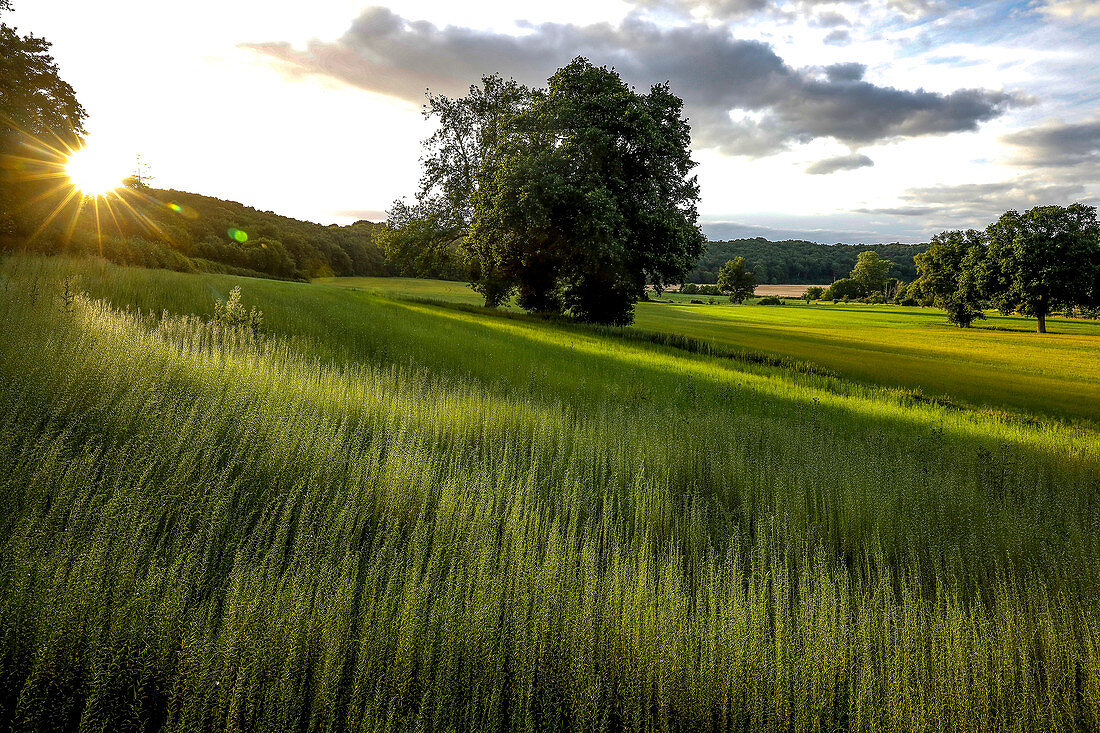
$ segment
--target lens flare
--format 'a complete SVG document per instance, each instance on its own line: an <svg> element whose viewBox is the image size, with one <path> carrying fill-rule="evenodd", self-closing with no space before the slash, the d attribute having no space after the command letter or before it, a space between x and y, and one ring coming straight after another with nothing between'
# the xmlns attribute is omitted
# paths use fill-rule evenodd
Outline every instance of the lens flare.
<svg viewBox="0 0 1100 733"><path fill-rule="evenodd" d="M83 148L73 152L65 166L65 171L73 185L85 196L95 197L110 193L122 185L122 180L126 174L126 163L113 156L87 148Z"/></svg>
<svg viewBox="0 0 1100 733"><path fill-rule="evenodd" d="M234 228L230 228L227 233L230 238L240 243L245 243L248 239L248 234L242 230Z"/></svg>

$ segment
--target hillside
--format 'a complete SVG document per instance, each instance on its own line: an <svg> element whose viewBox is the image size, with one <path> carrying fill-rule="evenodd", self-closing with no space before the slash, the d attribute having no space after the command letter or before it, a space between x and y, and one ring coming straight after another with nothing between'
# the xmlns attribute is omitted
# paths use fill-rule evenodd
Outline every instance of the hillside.
<svg viewBox="0 0 1100 733"><path fill-rule="evenodd" d="M896 263L891 275L907 282L916 278L916 270L913 257L929 247L925 244L908 245L902 244L851 245L840 244L830 245L798 240L790 240L775 242L760 238L708 242L706 251L693 270L688 273L685 282L704 283L716 283L718 271L725 262L738 256L744 257L760 283L827 284L850 273L861 251L875 251L882 257Z"/></svg>
<svg viewBox="0 0 1100 733"><path fill-rule="evenodd" d="M115 196L70 201L50 217L58 198L49 196L24 211L17 222L18 230L0 238L0 250L56 254L100 256L118 264L171 269L184 272L206 272L298 280L335 275L390 275L374 239L379 224L363 220L346 226L316 224L260 210L239 203L187 192L145 188L120 188ZM34 232L42 222L49 222L41 232Z"/></svg>

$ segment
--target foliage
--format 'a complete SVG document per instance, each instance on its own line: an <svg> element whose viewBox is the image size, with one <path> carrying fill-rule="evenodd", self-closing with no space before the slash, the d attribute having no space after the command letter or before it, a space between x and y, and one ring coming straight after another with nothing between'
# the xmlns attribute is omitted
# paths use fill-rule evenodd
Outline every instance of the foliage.
<svg viewBox="0 0 1100 733"><path fill-rule="evenodd" d="M471 223L479 173L488 155L511 131L511 121L516 115L528 108L537 95L531 90L515 81L493 74L482 78L480 85L471 85L467 96L454 99L428 92L424 118L437 123L436 131L424 141L423 170L416 205L402 211L402 221L407 221L410 214L439 219L445 213L444 228L454 227L463 234Z"/></svg>
<svg viewBox="0 0 1100 733"><path fill-rule="evenodd" d="M947 312L949 322L968 328L973 320L986 318L981 306L981 295L974 273L975 264L982 258L984 242L983 233L975 230L961 231L945 231L932 238L929 251L915 256L919 275L920 291L930 295L933 303Z"/></svg>
<svg viewBox="0 0 1100 733"><path fill-rule="evenodd" d="M803 298L808 302L815 300L821 300L824 296L825 292L825 288L818 286L810 286L804 291Z"/></svg>
<svg viewBox="0 0 1100 733"><path fill-rule="evenodd" d="M892 271L900 278L910 280L917 276L913 256L927 249L927 245L884 244L870 245L820 244L799 240L771 241L761 238L751 238L726 241L709 241L700 259L688 273L685 279L699 283L716 283L718 270L727 261L737 256L744 256L748 269L754 272L759 284L817 284L828 283L845 276L855 267L858 255L866 251L873 251L894 264Z"/></svg>
<svg viewBox="0 0 1100 733"><path fill-rule="evenodd" d="M241 302L241 286L235 286L230 292L228 299L224 301L216 300L214 311L214 321L230 328L241 328L246 329L257 335L262 331L263 323L263 313L254 306L247 311Z"/></svg>
<svg viewBox="0 0 1100 733"><path fill-rule="evenodd" d="M757 283L754 273L746 271L746 263L744 257L736 257L724 264L718 274L718 289L722 292L729 295L730 302L741 304L747 298L752 297L756 287Z"/></svg>
<svg viewBox="0 0 1100 733"><path fill-rule="evenodd" d="M774 305L783 305L783 301L778 297L772 296L768 296L760 299L757 303L757 305L769 306Z"/></svg>
<svg viewBox="0 0 1100 733"><path fill-rule="evenodd" d="M859 283L865 293L869 295L876 293L882 294L886 287L890 271L893 265L891 261L884 259L875 251L866 251L859 254L855 265L849 277Z"/></svg>
<svg viewBox="0 0 1100 733"><path fill-rule="evenodd" d="M85 111L71 86L61 78L58 67L49 52L51 44L43 38L32 35L23 36L5 23L0 23L0 240L14 236L25 224L17 214L30 201L42 196L55 206L59 197L49 194L53 182L49 175L62 158L62 151L78 146L84 132ZM10 9L10 3L0 3L0 13Z"/></svg>
<svg viewBox="0 0 1100 733"><path fill-rule="evenodd" d="M56 220L38 236L29 242L30 228L18 237L0 241L0 249L55 254L100 256L121 264L172 269L183 272L223 272L284 279L301 279L337 275L382 275L391 273L374 238L383 226L365 220L346 226L328 226L297 220L228 201L175 190L143 189L122 189L112 205L113 217L106 216L104 203L88 200L78 203L79 209ZM44 221L47 213L39 210L34 221ZM242 232L237 240L231 232Z"/></svg>
<svg viewBox="0 0 1100 733"><path fill-rule="evenodd" d="M825 291L822 297L825 300L835 301L845 299L857 299L862 297L867 293L862 283L852 278L843 278L831 284Z"/></svg>
<svg viewBox="0 0 1100 733"><path fill-rule="evenodd" d="M1047 315L1067 308L1100 304L1100 225L1097 221L1095 207L1078 204L1067 206L1038 206L1023 213L1008 211L987 229L988 248L974 266L976 279L995 307L1005 313L1016 311L1038 319L1038 333L1045 333Z"/></svg>
<svg viewBox="0 0 1100 733"><path fill-rule="evenodd" d="M66 317L47 299L29 302L28 282L59 283L65 262L9 263L10 286L0 292L0 626L0 728L23 730L451 730L1066 731L1094 728L1100 697L1096 604L1100 559L1097 432L1040 421L1033 425L942 405L918 393L873 389L823 375L724 359L571 326L385 299L326 287L252 281L247 286L272 332L255 339L193 317L234 279L81 265L81 286L91 293ZM691 309L652 305L654 311L701 314L704 328L720 317L827 317L832 308Z"/></svg>
<svg viewBox="0 0 1100 733"><path fill-rule="evenodd" d="M454 213L455 209L443 199L424 197L410 205L401 200L395 202L387 213L386 225L378 234L376 240L390 265L398 275L452 279L464 279L466 275L457 246L464 234L464 226Z"/></svg>
<svg viewBox="0 0 1100 733"><path fill-rule="evenodd" d="M625 324L633 318L633 306L650 283L662 288L679 281L702 250L703 238L697 226L698 181L688 175L694 164L689 155L690 131L681 115L682 103L664 84L654 85L647 95L633 92L613 70L596 67L579 57L548 80L548 89L510 121L507 133L500 136L479 170L472 223L466 242L482 273L516 286L519 306L539 312L567 312L580 321Z"/></svg>

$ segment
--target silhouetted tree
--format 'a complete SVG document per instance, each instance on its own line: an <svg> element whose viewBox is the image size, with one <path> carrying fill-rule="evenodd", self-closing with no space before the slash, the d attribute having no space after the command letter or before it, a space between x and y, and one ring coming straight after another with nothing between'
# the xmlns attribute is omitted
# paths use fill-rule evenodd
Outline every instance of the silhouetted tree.
<svg viewBox="0 0 1100 733"><path fill-rule="evenodd" d="M83 125L86 115L71 86L60 77L57 65L49 53L50 43L43 38L32 35L23 36L5 23L0 23L0 167L0 234L11 234L17 227L12 215L17 206L17 199L31 199L41 188L54 185L49 177L57 174L67 151L78 145L84 132ZM30 186L22 185L23 191L15 190L20 181L37 180L37 184ZM0 0L0 12L11 10L8 0Z"/></svg>

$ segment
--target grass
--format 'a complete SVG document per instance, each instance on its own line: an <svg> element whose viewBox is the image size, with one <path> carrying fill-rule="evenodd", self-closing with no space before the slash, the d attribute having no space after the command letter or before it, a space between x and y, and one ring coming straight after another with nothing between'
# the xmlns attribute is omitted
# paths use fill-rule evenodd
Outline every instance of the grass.
<svg viewBox="0 0 1100 733"><path fill-rule="evenodd" d="M944 395L966 405L1034 414L1072 421L1100 422L1100 371L1095 368L1096 353L1100 350L1100 322L1076 319L1051 318L1049 335L1035 334L1033 320L989 312L987 320L970 329L953 328L938 309L787 301L782 307L733 306L724 298L693 296L666 294L657 302L637 305L636 329L701 339L721 347L754 351L816 364L859 382L919 390L929 395ZM373 278L336 278L324 282L402 297L434 298L460 303L478 303L478 296L461 283L424 280ZM691 299L704 300L704 305L690 305Z"/></svg>
<svg viewBox="0 0 1100 733"><path fill-rule="evenodd" d="M18 730L1084 730L1100 726L1100 501L1100 433L1058 422L1014 420L935 404L828 375L716 356L603 332L313 285L125 269L94 263L20 258L3 263L0 297L0 727ZM260 338L207 322L215 301L240 283L245 306L263 309L268 333ZM66 313L57 296L67 274L84 293Z"/></svg>

